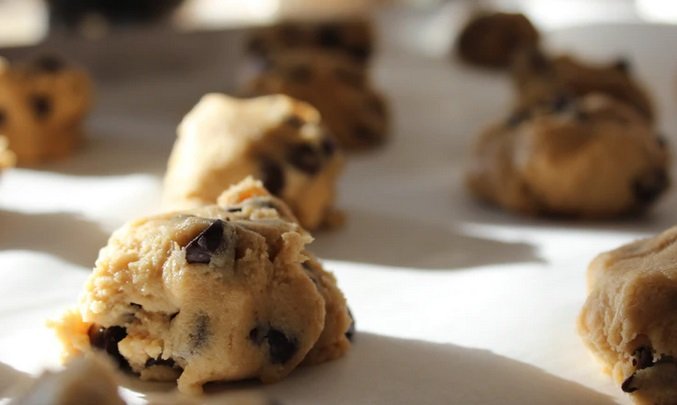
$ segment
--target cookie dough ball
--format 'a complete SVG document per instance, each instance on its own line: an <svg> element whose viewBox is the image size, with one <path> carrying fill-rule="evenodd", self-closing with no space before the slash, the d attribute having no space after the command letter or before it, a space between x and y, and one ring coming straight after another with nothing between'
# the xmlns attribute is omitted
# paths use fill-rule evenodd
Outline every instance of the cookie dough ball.
<svg viewBox="0 0 677 405"><path fill-rule="evenodd" d="M538 49L530 49L519 53L513 65L513 78L519 94L520 104L525 105L531 105L550 99L556 94L565 93L580 96L593 93L602 93L626 103L637 109L649 122L655 118L651 100L648 94L634 77L629 62L624 59L605 64L593 64L584 62L567 55L550 58Z"/></svg>
<svg viewBox="0 0 677 405"><path fill-rule="evenodd" d="M342 54L360 64L367 64L373 50L373 31L370 20L356 17L351 19L339 20L328 20L313 22L291 21L285 21L275 25L254 31L248 43L248 52L267 61L272 54L300 48L314 50L323 50Z"/></svg>
<svg viewBox="0 0 677 405"><path fill-rule="evenodd" d="M553 100L550 105L517 112L507 120L489 128L478 138L467 179L467 185L476 196L510 210L528 214L594 218L612 217L642 211L654 202L668 186L668 153L664 139L658 137L635 109L601 94L594 94L577 99L562 97Z"/></svg>
<svg viewBox="0 0 677 405"><path fill-rule="evenodd" d="M338 214L333 207L337 180L342 170L343 158L332 137L323 129L318 112L307 104L282 95L277 95L247 99L238 99L219 94L209 94L204 97L183 120L178 129L178 137L170 157L164 183L164 203L169 208L181 208L214 203L223 190L250 175L259 178L270 192L284 200L291 208L303 227L311 230L330 223Z"/></svg>
<svg viewBox="0 0 677 405"><path fill-rule="evenodd" d="M591 264L588 271L589 294L578 320L579 331L585 343L624 392L629 393L636 404L677 404L677 342L674 337L677 326L677 309L674 304L677 293L677 226L653 238L639 241L599 255Z"/></svg>
<svg viewBox="0 0 677 405"><path fill-rule="evenodd" d="M139 374L142 379L169 381L178 379L178 390L187 393L201 393L203 384L213 381L227 381L257 378L265 382L274 382L284 377L307 358L310 363L340 357L350 347L347 335L351 321L345 302L332 277L321 268L304 247L313 239L296 222L284 202L269 195L260 182L248 178L225 192L219 199L219 204L132 221L114 233L106 247L102 250L86 286L78 308L65 314L54 326L65 346L67 356L99 348L117 359L122 367Z"/></svg>
<svg viewBox="0 0 677 405"><path fill-rule="evenodd" d="M356 150L373 148L385 142L388 132L388 117L386 104L381 95L373 89L366 73L363 68L341 55L324 52L312 52L300 50L277 54L273 57L270 68L259 75L250 83L247 92L258 95L281 93L307 102L317 108L322 117L323 121L335 136L342 147L349 150Z"/></svg>
<svg viewBox="0 0 677 405"><path fill-rule="evenodd" d="M491 13L477 16L470 20L460 33L456 43L457 52L463 61L472 64L492 68L505 68L509 66L515 53L522 48L528 48L536 46L539 41L539 33L529 20L522 14L498 13Z"/></svg>
<svg viewBox="0 0 677 405"><path fill-rule="evenodd" d="M16 162L16 155L12 151L8 149L8 140L5 136L0 136L0 170L8 168L13 166Z"/></svg>
<svg viewBox="0 0 677 405"><path fill-rule="evenodd" d="M83 140L82 122L89 109L91 101L91 84L87 73L80 69L67 66L59 59L52 57L43 57L27 64L13 66L0 64L0 133L9 139L9 148L15 153L19 166L29 166L68 156Z"/></svg>
<svg viewBox="0 0 677 405"><path fill-rule="evenodd" d="M28 405L33 404L54 405L88 404L111 405L125 405L118 392L118 383L113 366L109 363L108 359L90 355L75 360L68 364L64 370L57 372L45 372L24 392L9 403L13 405Z"/></svg>

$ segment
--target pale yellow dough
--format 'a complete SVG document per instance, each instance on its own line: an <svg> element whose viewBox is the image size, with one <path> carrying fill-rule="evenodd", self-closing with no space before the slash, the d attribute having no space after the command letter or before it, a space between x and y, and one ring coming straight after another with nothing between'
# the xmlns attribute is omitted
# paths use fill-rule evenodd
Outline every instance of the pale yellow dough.
<svg viewBox="0 0 677 405"><path fill-rule="evenodd" d="M87 283L78 308L67 313L52 325L64 344L67 357L90 351L93 347L105 350L126 367L148 380L178 380L179 391L198 394L206 382L257 378L265 382L273 382L284 377L302 362L316 363L341 357L351 345L346 334L352 322L345 301L332 275L326 272L304 246L313 239L298 224L284 202L269 195L259 182L248 178L220 195L218 204L136 220L116 231L100 254L93 272Z"/></svg>
<svg viewBox="0 0 677 405"><path fill-rule="evenodd" d="M343 158L330 135L323 130L318 112L308 104L280 95L246 99L239 99L220 94L207 94L184 119L178 129L178 137L170 157L164 183L164 205L169 209L192 207L214 203L223 190L250 175L260 178L269 191L282 199L289 205L303 227L312 230L328 223L337 215L333 207L336 191L336 183L343 167Z"/></svg>
<svg viewBox="0 0 677 405"><path fill-rule="evenodd" d="M589 295L578 319L579 331L583 340L622 389L629 393L637 404L671 405L677 403L677 341L675 337L677 330L677 228L676 226L653 238L638 241L599 255L590 265L588 271Z"/></svg>

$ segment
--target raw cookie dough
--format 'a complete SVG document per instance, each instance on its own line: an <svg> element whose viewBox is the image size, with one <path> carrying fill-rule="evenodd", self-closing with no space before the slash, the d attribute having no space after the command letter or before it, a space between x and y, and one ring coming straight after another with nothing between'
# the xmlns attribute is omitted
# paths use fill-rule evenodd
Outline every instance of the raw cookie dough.
<svg viewBox="0 0 677 405"><path fill-rule="evenodd" d="M550 58L541 51L536 49L529 49L519 53L514 62L512 71L515 84L519 94L520 104L524 106L531 105L547 100L557 94L566 93L579 96L597 92L602 93L626 103L634 107L649 121L653 120L654 114L651 100L647 92L635 79L629 62L624 59L605 64L592 64L583 62L567 55Z"/></svg>
<svg viewBox="0 0 677 405"><path fill-rule="evenodd" d="M342 147L353 150L373 148L385 142L388 131L388 114L384 99L372 87L367 74L363 68L341 55L318 51L296 50L274 55L271 66L252 81L246 91L251 94L257 95L281 93L307 102L317 108L327 126L336 137Z"/></svg>
<svg viewBox="0 0 677 405"><path fill-rule="evenodd" d="M16 162L16 155L12 151L8 149L8 139L5 137L0 135L0 170L8 168L13 166Z"/></svg>
<svg viewBox="0 0 677 405"><path fill-rule="evenodd" d="M103 405L125 405L118 392L118 382L113 368L108 359L90 355L73 360L64 370L57 372L45 372L24 392L10 402L11 405L30 405L34 404L49 405L94 404Z"/></svg>
<svg viewBox="0 0 677 405"><path fill-rule="evenodd" d="M657 136L635 109L601 94L595 94L576 99L558 96L550 104L527 110L518 110L507 120L491 127L482 134L476 144L467 178L467 186L478 197L510 210L528 214L594 218L614 217L641 211L653 203L669 185L667 168L668 154L664 139Z"/></svg>
<svg viewBox="0 0 677 405"><path fill-rule="evenodd" d="M272 54L300 48L314 50L319 49L343 54L358 63L363 64L367 63L373 51L373 33L371 22L364 18L355 17L350 19L340 20L330 20L309 22L297 21L285 21L272 26L259 29L254 31L248 45L248 51L256 56L268 60Z"/></svg>
<svg viewBox="0 0 677 405"><path fill-rule="evenodd" d="M91 99L91 85L88 75L82 70L67 66L60 59L45 56L27 64L12 66L0 63L0 133L9 139L9 147L16 155L19 166L30 166L69 155L82 141L82 122L89 110Z"/></svg>
<svg viewBox="0 0 677 405"><path fill-rule="evenodd" d="M321 126L320 117L316 110L307 104L282 95L278 95L248 99L237 99L219 94L209 94L204 97L183 120L178 129L178 137L169 160L164 183L164 203L169 208L182 208L214 203L223 190L250 175L260 178L271 193L283 199L291 208L303 227L310 230L332 222L338 214L333 208L336 183L343 167L343 158L331 136Z"/></svg>
<svg viewBox="0 0 677 405"><path fill-rule="evenodd" d="M677 404L677 341L674 336L677 329L677 308L675 304L677 297L677 226L653 238L638 241L600 255L592 261L588 270L589 295L578 320L579 332L588 347L602 363L606 372L610 373L622 390L630 395L637 404L668 405Z"/></svg>
<svg viewBox="0 0 677 405"><path fill-rule="evenodd" d="M77 309L67 313L53 325L64 345L67 356L96 349L104 350L119 361L120 365L148 380L178 380L179 391L199 394L206 382L257 378L265 382L274 382L284 377L303 361L314 363L339 357L350 347L347 335L352 321L344 300L332 276L324 271L304 246L313 239L296 222L284 202L269 195L260 182L249 178L225 191L216 205L140 219L129 223L114 233L106 246L101 252Z"/></svg>
<svg viewBox="0 0 677 405"><path fill-rule="evenodd" d="M529 20L522 14L499 13L482 14L472 18L462 30L456 42L456 49L462 60L471 64L493 68L504 68L509 66L516 52L523 48L535 47L539 41L539 33Z"/></svg>

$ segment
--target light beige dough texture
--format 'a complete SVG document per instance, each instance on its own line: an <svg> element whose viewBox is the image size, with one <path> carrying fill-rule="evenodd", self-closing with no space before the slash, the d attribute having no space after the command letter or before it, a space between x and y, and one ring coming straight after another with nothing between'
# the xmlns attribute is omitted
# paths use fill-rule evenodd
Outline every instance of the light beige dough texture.
<svg viewBox="0 0 677 405"><path fill-rule="evenodd" d="M374 89L364 68L343 55L329 52L305 50L301 48L271 55L269 66L254 78L245 88L245 93L255 95L275 94L280 93L305 101L314 106L320 113L324 122L345 150L361 150L374 148L382 144L387 140L389 129L388 109L384 98Z"/></svg>
<svg viewBox="0 0 677 405"><path fill-rule="evenodd" d="M467 175L467 186L476 197L510 210L526 214L586 218L605 218L639 213L656 201L669 185L667 166L669 158L664 139L657 136L646 121L635 109L601 94L594 94L580 98L556 98L549 105L515 112L510 118L487 129L477 140Z"/></svg>
<svg viewBox="0 0 677 405"><path fill-rule="evenodd" d="M348 350L351 320L345 301L332 275L326 272L304 247L313 238L300 227L284 202L269 195L259 182L248 178L225 192L214 205L132 221L114 233L99 257L77 307L52 324L64 345L67 358L94 349L104 350L119 361L120 365L148 380L178 380L178 390L187 393L201 393L204 383L258 378L264 382L274 382L284 377L303 362L312 364L340 357Z"/></svg>
<svg viewBox="0 0 677 405"><path fill-rule="evenodd" d="M588 270L588 281L589 295L578 320L579 332L585 343L623 391L629 393L636 404L657 405L673 405L677 403L677 277L677 227L673 227L654 238L638 241L600 255L592 261Z"/></svg>
<svg viewBox="0 0 677 405"><path fill-rule="evenodd" d="M46 371L22 393L10 402L11 405L68 405L77 404L100 405L125 405L118 392L118 377L109 359L91 355L73 360L65 369L57 372Z"/></svg>
<svg viewBox="0 0 677 405"><path fill-rule="evenodd" d="M593 93L601 93L625 103L637 109L643 117L650 121L654 119L655 114L652 101L648 93L634 76L629 61L622 59L608 63L590 63L579 60L569 55L550 57L536 49L530 49L519 53L514 62L512 71L513 79L519 95L520 104L527 106L547 101L556 95L563 94L581 96Z"/></svg>
<svg viewBox="0 0 677 405"><path fill-rule="evenodd" d="M88 74L83 70L66 65L61 60L50 57L44 57L28 63L12 65L0 62L0 134L8 139L10 149L15 153L18 166L30 166L69 156L83 141L83 121L89 110L91 102L91 84Z"/></svg>
<svg viewBox="0 0 677 405"><path fill-rule="evenodd" d="M16 155L12 151L7 148L9 143L7 138L0 135L0 170L9 168L15 165L16 161Z"/></svg>
<svg viewBox="0 0 677 405"><path fill-rule="evenodd" d="M343 157L333 138L323 127L318 112L307 104L282 95L275 95L250 99L238 99L220 94L210 94L205 96L182 121L178 129L178 137L171 154L165 178L163 204L169 209L192 207L214 203L219 195L228 187L251 175L262 180L265 187L288 204L303 227L312 231L324 225L332 225L338 214L334 207L336 184L343 168Z"/></svg>

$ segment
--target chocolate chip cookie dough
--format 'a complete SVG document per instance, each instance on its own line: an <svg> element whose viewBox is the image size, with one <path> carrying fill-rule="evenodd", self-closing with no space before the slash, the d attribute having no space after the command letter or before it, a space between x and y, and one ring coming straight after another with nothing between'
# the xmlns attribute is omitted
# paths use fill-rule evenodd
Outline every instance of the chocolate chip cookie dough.
<svg viewBox="0 0 677 405"><path fill-rule="evenodd" d="M335 136L341 146L348 150L371 149L384 143L388 134L388 116L386 103L380 94L374 90L364 69L342 55L318 51L295 50L275 55L272 59L270 67L255 78L245 91L250 94L259 95L281 93L307 102L315 107L321 114L323 121Z"/></svg>
<svg viewBox="0 0 677 405"><path fill-rule="evenodd" d="M360 64L367 64L373 51L374 35L371 22L363 17L355 17L347 19L315 21L284 21L275 25L253 31L247 48L250 53L257 57L267 60L275 53L282 53L295 49L323 50L342 54Z"/></svg>
<svg viewBox="0 0 677 405"><path fill-rule="evenodd" d="M347 334L352 320L334 279L304 247L313 239L296 223L285 203L267 193L260 182L248 178L225 192L215 205L140 219L129 223L114 233L97 260L95 268L87 283L78 308L68 312L53 325L64 345L67 357L93 350L104 351L117 360L122 367L140 375L142 379L168 381L178 379L179 390L186 393L201 393L203 384L213 381L227 381L257 378L265 382L274 382L284 377L302 362L315 363L341 357L350 346Z"/></svg>
<svg viewBox="0 0 677 405"><path fill-rule="evenodd" d="M605 218L641 212L655 202L668 186L668 152L664 140L656 135L645 120L635 109L601 94L595 94L579 98L558 97L543 105L525 110L519 110L506 120L487 129L478 139L467 176L467 187L479 198L509 210L527 214L590 218Z"/></svg>
<svg viewBox="0 0 677 405"><path fill-rule="evenodd" d="M519 53L513 65L513 79L518 92L521 105L526 106L546 101L557 94L565 93L578 96L594 93L603 93L636 108L647 120L652 121L655 115L650 97L634 76L629 62L623 58L613 62L596 64L583 62L568 55L563 55L551 58L538 49L530 49Z"/></svg>
<svg viewBox="0 0 677 405"><path fill-rule="evenodd" d="M249 175L259 178L271 193L281 198L289 205L303 227L310 230L329 224L339 215L333 207L336 183L343 167L343 157L333 138L322 126L318 112L307 104L282 95L277 95L248 99L237 99L219 94L209 94L204 97L183 120L178 129L178 137L169 160L164 183L164 204L170 208L181 208L214 203L223 190Z"/></svg>
<svg viewBox="0 0 677 405"><path fill-rule="evenodd" d="M70 154L81 142L83 137L82 122L88 112L91 101L91 85L88 75L82 70L68 66L61 60L53 57L43 57L29 63L12 66L6 63L0 63L0 134L6 136L9 141L9 148L16 154L18 166L29 166L64 157Z"/></svg>
<svg viewBox="0 0 677 405"><path fill-rule="evenodd" d="M638 241L600 255L592 261L588 270L589 295L578 320L579 331L585 343L624 392L629 393L636 404L677 404L677 341L674 334L677 329L677 309L674 304L677 293L677 227L673 227L654 238Z"/></svg>
<svg viewBox="0 0 677 405"><path fill-rule="evenodd" d="M463 61L475 65L493 68L505 68L509 66L515 53L521 49L535 47L539 41L539 33L529 20L522 14L514 14L497 12L480 14L472 18L462 30L456 42L456 51Z"/></svg>

